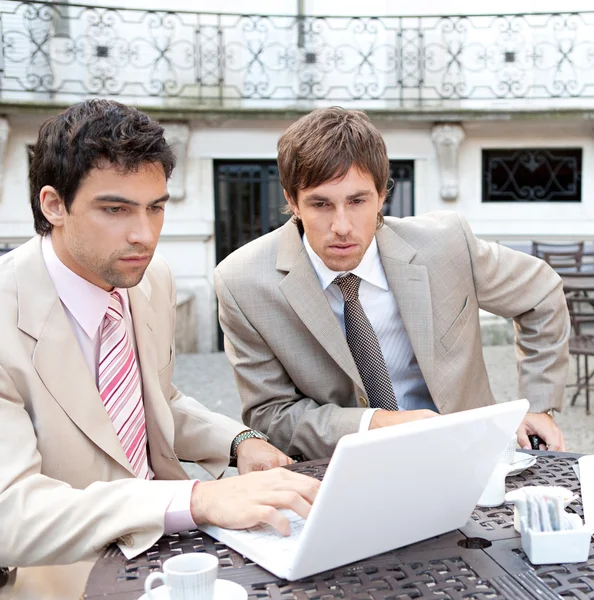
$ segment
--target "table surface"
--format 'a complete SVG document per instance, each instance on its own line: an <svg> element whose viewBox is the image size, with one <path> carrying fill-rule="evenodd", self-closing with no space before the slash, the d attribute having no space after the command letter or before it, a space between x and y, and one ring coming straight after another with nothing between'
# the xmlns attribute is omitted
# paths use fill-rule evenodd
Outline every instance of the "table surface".
<svg viewBox="0 0 594 600"><path fill-rule="evenodd" d="M150 571L160 569L164 559L183 552L205 551L219 557L219 577L237 582L247 589L250 600L313 600L334 598L364 600L398 600L406 598L428 598L444 600L519 600L565 598L594 598L594 548L587 563L560 565L532 566L522 550L519 536L513 528L513 506L506 504L495 508L476 508L466 525L462 529L295 582L282 580L207 535L197 531L162 537L150 550L134 559L127 561L116 547L108 548L95 564L88 580L84 598L91 600L136 600L143 594L143 582ZM532 452L538 456L536 464L519 475L507 478L508 490L530 485L559 485L569 488L579 496L568 508L583 517L579 483L572 466L580 455L563 453ZM313 461L293 466L297 471L322 479L328 461ZM348 526L345 530L345 544L348 540Z"/></svg>

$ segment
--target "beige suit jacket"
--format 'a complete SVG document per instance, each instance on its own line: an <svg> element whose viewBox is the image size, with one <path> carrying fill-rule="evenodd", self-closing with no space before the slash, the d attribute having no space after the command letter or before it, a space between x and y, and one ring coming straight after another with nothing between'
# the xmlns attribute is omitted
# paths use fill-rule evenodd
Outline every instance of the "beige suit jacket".
<svg viewBox="0 0 594 600"><path fill-rule="evenodd" d="M164 514L179 484L167 480L188 479L177 458L196 461L217 477L228 465L231 441L245 426L210 411L178 391L171 382L174 354L175 288L169 269L163 260L155 256L141 283L128 291L141 372L151 466L158 481L137 481L121 446L44 263L39 238L35 238L0 259L0 541L0 565L60 564L93 557L106 545L116 540L126 547L126 554L138 554L152 545L163 533Z"/></svg>
<svg viewBox="0 0 594 600"><path fill-rule="evenodd" d="M391 289L395 297L419 365L437 409L443 414L494 403L483 359L479 324L479 308L515 320L520 396L529 398L533 412L561 406L567 371L569 320L560 278L546 263L528 255L476 239L465 221L454 213L443 212L405 219L386 218L386 223L376 234L381 260ZM272 443L289 454L303 454L310 458L330 456L340 436L357 431L368 398L343 333L317 278L296 226L291 223L240 248L219 264L214 275L227 354L232 364L241 398L244 422L270 435Z"/></svg>

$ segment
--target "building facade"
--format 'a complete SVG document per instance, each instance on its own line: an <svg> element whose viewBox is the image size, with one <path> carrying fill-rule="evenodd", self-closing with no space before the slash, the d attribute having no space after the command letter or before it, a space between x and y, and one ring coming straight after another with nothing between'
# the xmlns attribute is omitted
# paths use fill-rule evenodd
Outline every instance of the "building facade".
<svg viewBox="0 0 594 600"><path fill-rule="evenodd" d="M44 118L85 97L109 97L138 106L163 123L179 161L170 185L171 198L159 250L168 259L178 284L184 335L180 335L180 350L210 352L219 345L212 271L217 262L240 245L282 224L287 218L279 213L284 202L275 163L277 139L296 118L319 106L338 105L365 110L386 138L394 186L385 213L403 217L435 210L454 210L464 214L478 236L519 244L533 239L564 240L594 238L594 138L594 12L487 15L432 15L429 10L416 15L353 16L316 14L304 1L274 3L278 15L238 12L246 9L229 2L226 13L197 12L199 2L186 11L181 0L170 10L125 8L0 0L0 248L18 245L33 235L29 204L28 151Z"/></svg>

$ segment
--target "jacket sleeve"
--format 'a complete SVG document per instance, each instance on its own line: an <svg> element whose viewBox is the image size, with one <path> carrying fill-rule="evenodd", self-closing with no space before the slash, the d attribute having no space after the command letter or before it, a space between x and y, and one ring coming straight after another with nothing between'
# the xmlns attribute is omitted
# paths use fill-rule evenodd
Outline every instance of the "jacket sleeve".
<svg viewBox="0 0 594 600"><path fill-rule="evenodd" d="M176 296L175 282L167 266L170 284L170 306L172 361L169 367L169 402L175 426L174 450L179 459L197 462L215 478L220 477L228 466L230 461L230 452L233 439L241 432L247 429L245 425L223 415L210 410L193 398L185 395L171 382L175 357L175 334Z"/></svg>
<svg viewBox="0 0 594 600"><path fill-rule="evenodd" d="M215 270L215 285L219 303L219 318L225 337L225 351L233 367L236 382L242 402L244 421L250 426L267 434L274 445L288 455L303 455L310 459L330 457L341 436L358 431L361 419L366 409L355 407L345 407L332 403L319 404L316 400L305 396L298 390L285 369L272 350L241 310L219 271Z"/></svg>
<svg viewBox="0 0 594 600"><path fill-rule="evenodd" d="M570 321L561 278L547 263L533 256L478 239L474 236L465 220L458 216L468 247L477 297L481 309L514 320L516 354L519 378L519 398L528 398L531 412L542 412L551 408L561 410L568 369L568 340L570 332Z"/></svg>
<svg viewBox="0 0 594 600"><path fill-rule="evenodd" d="M28 566L46 564L65 564L94 557L108 544L116 542L124 549L127 556L137 555L152 546L163 533L164 514L179 485L177 481L147 481L130 478L109 482L98 481L83 489L75 489L65 483L42 474L42 459L37 449L37 441L32 421L14 384L4 369L0 367L0 502L0 566Z"/></svg>

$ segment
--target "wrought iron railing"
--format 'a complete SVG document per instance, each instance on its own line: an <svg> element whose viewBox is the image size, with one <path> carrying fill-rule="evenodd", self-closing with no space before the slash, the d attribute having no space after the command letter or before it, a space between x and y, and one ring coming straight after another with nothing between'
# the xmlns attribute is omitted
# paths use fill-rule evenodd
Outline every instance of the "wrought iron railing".
<svg viewBox="0 0 594 600"><path fill-rule="evenodd" d="M144 105L166 107L280 108L309 107L331 103L389 110L403 108L451 109L505 107L594 107L594 12L547 14L479 16L359 17L270 16L115 9L74 4L0 0L1 48L0 101L42 100L69 101L86 96L110 96Z"/></svg>

